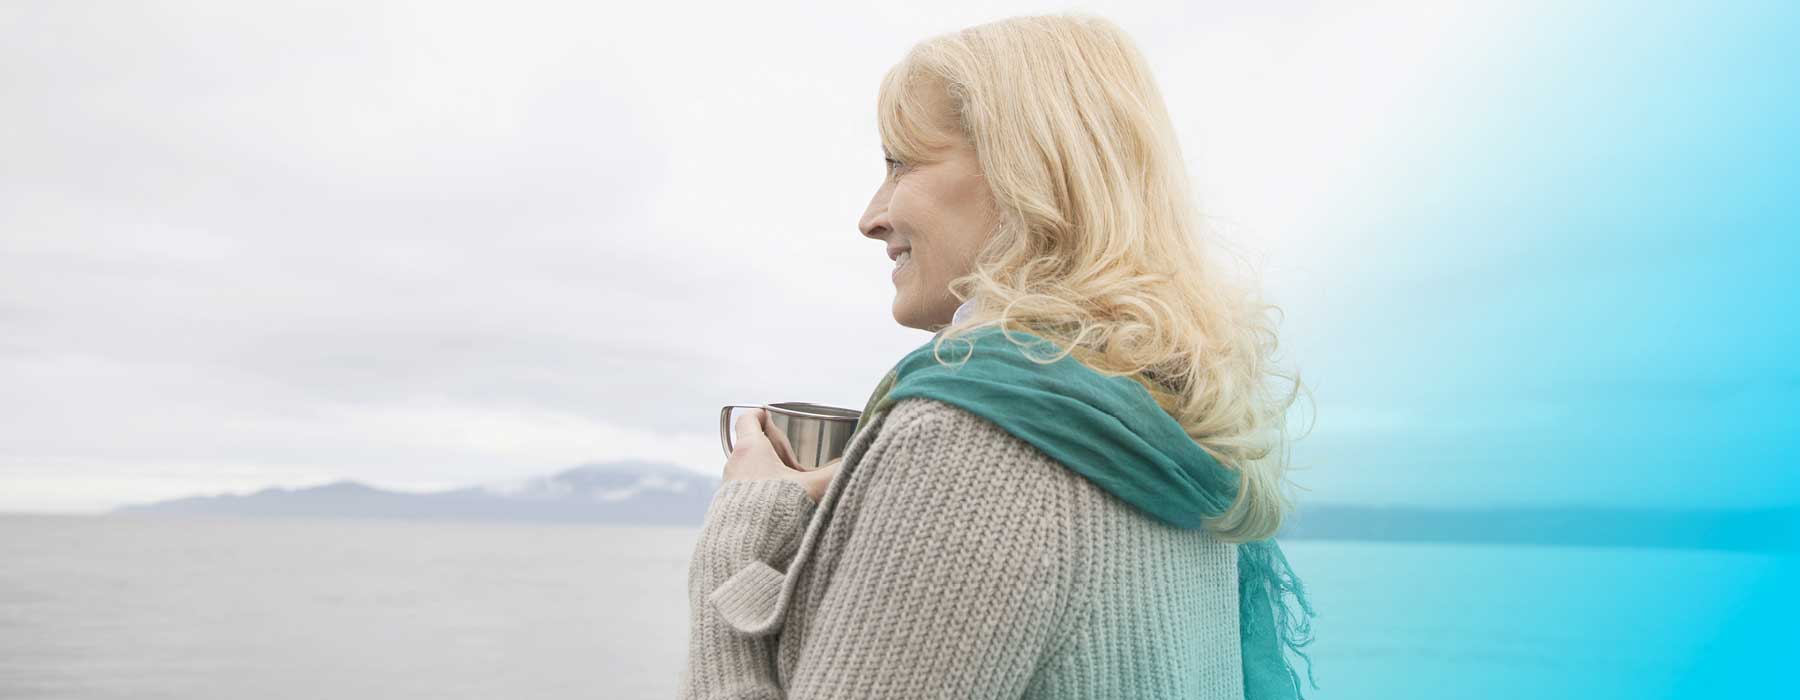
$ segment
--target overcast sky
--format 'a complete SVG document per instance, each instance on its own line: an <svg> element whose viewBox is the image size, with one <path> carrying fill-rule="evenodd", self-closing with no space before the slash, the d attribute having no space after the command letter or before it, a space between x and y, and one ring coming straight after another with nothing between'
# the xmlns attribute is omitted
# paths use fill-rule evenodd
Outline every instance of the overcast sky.
<svg viewBox="0 0 1800 700"><path fill-rule="evenodd" d="M1793 119L1793 91L1753 75L1721 88L1710 71L1759 66L1766 43L1710 30L1757 28L1755 16L1611 15L1592 8L1399 4L1348 10L1337 4L1147 3L1088 6L993 2L850 4L685 3L452 6L361 1L304 9L233 3L6 3L0 17L0 511L95 512L120 503L349 478L384 487L423 490L535 476L586 462L642 457L718 472L717 407L798 399L860 408L883 371L930 335L894 324L889 259L855 224L884 173L873 113L878 79L916 40L969 25L1027 12L1096 9L1134 35L1156 71L1216 232L1255 255L1284 313L1283 358L1316 392L1315 427L1293 450L1302 500L1345 504L1689 503L1698 477L1720 504L1782 502L1765 479L1793 458L1795 380L1792 327L1764 318L1794 292L1787 243L1768 233L1777 195L1724 163L1764 163L1769 153L1694 131L1724 121L1769 133ZM1650 212L1649 201L1699 185L1721 188L1708 204Z"/></svg>

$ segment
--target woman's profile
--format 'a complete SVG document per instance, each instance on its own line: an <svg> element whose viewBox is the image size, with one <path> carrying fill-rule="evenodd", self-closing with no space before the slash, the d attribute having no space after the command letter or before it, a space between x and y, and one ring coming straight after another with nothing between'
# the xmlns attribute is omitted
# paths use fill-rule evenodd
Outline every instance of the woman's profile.
<svg viewBox="0 0 1800 700"><path fill-rule="evenodd" d="M1310 641L1305 594L1273 539L1291 505L1284 495L1288 411L1302 385L1274 366L1275 324L1255 287L1232 278L1202 227L1171 121L1143 56L1118 26L1089 14L1008 18L922 41L885 75L878 93L878 126L888 170L857 225L895 260L893 317L901 325L935 333L877 383L841 461L808 473L783 464L754 411L738 419L735 446L700 534L689 570L689 656L680 680L682 698L1298 698L1303 680L1287 659ZM1293 380L1288 393L1272 389L1273 377Z"/></svg>

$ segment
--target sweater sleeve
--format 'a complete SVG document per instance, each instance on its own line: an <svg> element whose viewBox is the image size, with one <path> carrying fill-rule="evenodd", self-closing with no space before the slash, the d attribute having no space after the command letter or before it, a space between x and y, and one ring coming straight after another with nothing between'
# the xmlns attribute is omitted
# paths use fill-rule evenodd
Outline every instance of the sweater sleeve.
<svg viewBox="0 0 1800 700"><path fill-rule="evenodd" d="M800 483L784 480L737 480L724 482L715 494L707 512L689 567L688 594L690 612L688 661L680 676L679 697L714 700L779 698L772 660L777 637L741 635L723 617L719 605L766 603L729 599L753 594L766 598L778 591L781 573L791 560L806 525L816 507Z"/></svg>
<svg viewBox="0 0 1800 700"><path fill-rule="evenodd" d="M1073 474L985 420L951 406L926 399L910 399L897 404L861 463L846 478L828 538L835 552L808 596L807 622L790 643L795 656L784 687L768 678L773 657L743 661L742 672L709 697L818 699L895 697L970 698L1017 698L1025 692L1042 659L1050 654L1069 610L1076 560L1072 516ZM733 643L749 645L755 638L744 637Z"/></svg>

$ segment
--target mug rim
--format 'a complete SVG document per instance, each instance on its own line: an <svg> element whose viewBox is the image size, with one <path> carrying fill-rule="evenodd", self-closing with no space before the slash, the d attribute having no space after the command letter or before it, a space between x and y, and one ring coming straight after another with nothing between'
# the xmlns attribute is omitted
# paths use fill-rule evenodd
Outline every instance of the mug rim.
<svg viewBox="0 0 1800 700"><path fill-rule="evenodd" d="M807 402L780 402L772 404L730 404L722 407L721 412L726 414L732 409L740 408L761 409L786 415L827 420L853 421L860 419L860 411L822 404ZM842 411L845 413L836 415L809 411L799 408L793 408L801 406L813 407L836 411Z"/></svg>
<svg viewBox="0 0 1800 700"><path fill-rule="evenodd" d="M860 411L831 405L812 402L781 402L767 405L770 409L789 414L831 420L855 420L860 418ZM811 408L842 412L838 414L821 413L809 411L805 408Z"/></svg>

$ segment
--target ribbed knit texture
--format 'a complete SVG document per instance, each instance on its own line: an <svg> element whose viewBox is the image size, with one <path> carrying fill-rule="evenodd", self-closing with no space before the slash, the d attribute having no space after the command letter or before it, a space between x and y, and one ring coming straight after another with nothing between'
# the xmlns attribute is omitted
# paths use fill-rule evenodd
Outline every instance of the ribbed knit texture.
<svg viewBox="0 0 1800 700"><path fill-rule="evenodd" d="M1186 530L1159 523L983 418L931 398L903 399L855 436L839 473L816 507L797 483L779 480L726 482L714 497L690 563L690 656L679 681L681 698L1242 698L1236 549L1203 530Z"/></svg>

